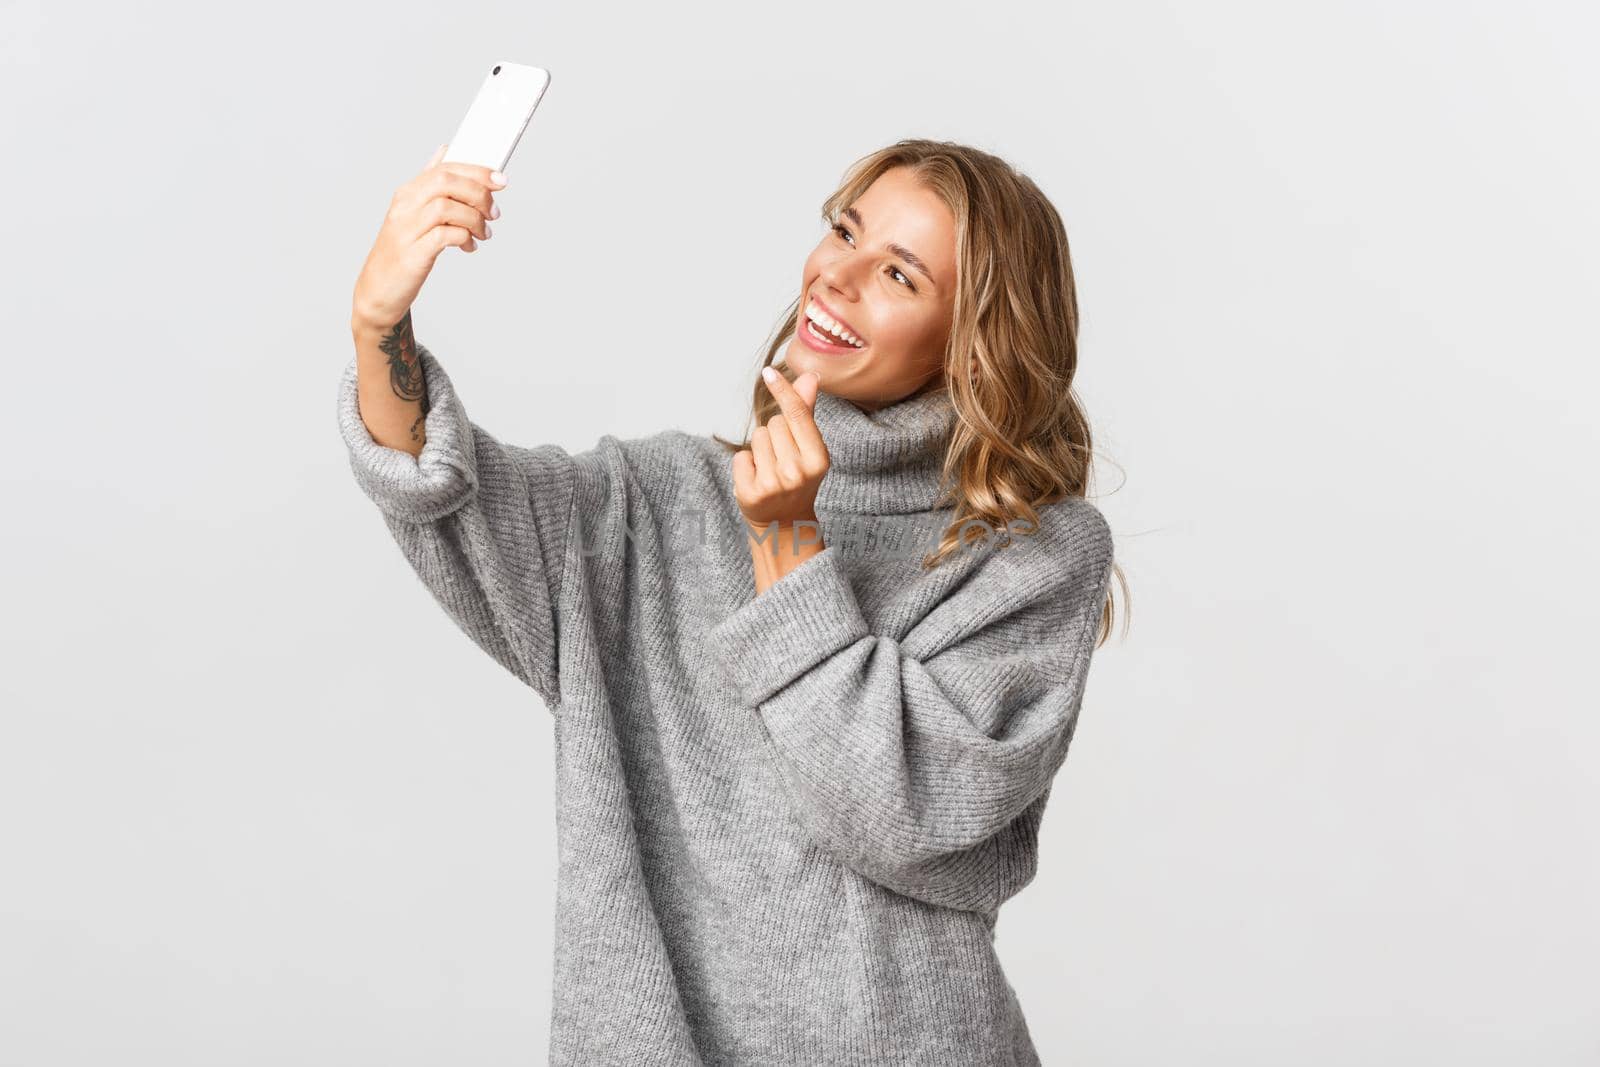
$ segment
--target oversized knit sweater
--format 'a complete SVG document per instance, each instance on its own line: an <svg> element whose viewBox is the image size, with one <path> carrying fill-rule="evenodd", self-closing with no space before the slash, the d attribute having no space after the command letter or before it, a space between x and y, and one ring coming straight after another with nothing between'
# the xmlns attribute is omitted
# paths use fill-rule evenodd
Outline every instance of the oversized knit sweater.
<svg viewBox="0 0 1600 1067"><path fill-rule="evenodd" d="M360 419L354 358L339 384L339 423L352 468L414 572L464 634L539 695L553 716L559 860L550 1063L593 1065L1007 1065L1039 1063L1023 1012L995 954L997 909L1035 877L1042 810L1075 728L1112 561L1112 539L1100 511L1079 496L1041 507L1039 529L1003 547L964 550L928 572L920 564L952 513L938 506L940 465L954 413L942 391L917 395L872 412L819 392L813 414L832 458L814 504L825 546L757 596L745 528L733 493L731 455L710 438L672 429L628 440L605 434L590 451L507 445L473 422L434 354L419 345L429 404L421 456L376 444Z"/></svg>

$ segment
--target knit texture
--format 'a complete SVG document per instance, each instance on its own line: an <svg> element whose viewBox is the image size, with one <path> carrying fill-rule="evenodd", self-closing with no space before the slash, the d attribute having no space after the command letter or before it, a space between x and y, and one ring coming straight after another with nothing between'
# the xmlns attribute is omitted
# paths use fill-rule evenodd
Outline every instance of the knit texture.
<svg viewBox="0 0 1600 1067"><path fill-rule="evenodd" d="M920 565L952 513L940 509L940 464L954 414L944 393L919 394L872 413L824 392L813 411L832 459L815 504L825 547L758 596L727 452L709 437L672 430L626 440L605 434L590 451L507 445L471 421L439 361L419 344L430 404L421 456L376 444L360 419L354 358L340 380L338 419L353 473L422 583L470 639L538 694L553 715L559 860L550 1056L551 1064L1016 1065L1039 1063L1021 1007L994 951L998 909L1034 878L1043 808L1074 731L1112 563L1112 538L1100 511L1080 497L1041 507L1037 533L960 552L929 572Z"/></svg>

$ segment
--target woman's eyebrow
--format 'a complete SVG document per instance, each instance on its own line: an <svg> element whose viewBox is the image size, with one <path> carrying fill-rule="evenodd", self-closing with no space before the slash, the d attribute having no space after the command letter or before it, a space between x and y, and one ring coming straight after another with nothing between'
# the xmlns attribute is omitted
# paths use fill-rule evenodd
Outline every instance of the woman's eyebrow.
<svg viewBox="0 0 1600 1067"><path fill-rule="evenodd" d="M936 289L937 284L930 272L922 260L907 248L896 243L890 243L886 245L888 250L907 261L915 269L921 272ZM864 232L866 228L864 221L857 209L852 206L844 209L843 213L853 221L859 230Z"/></svg>

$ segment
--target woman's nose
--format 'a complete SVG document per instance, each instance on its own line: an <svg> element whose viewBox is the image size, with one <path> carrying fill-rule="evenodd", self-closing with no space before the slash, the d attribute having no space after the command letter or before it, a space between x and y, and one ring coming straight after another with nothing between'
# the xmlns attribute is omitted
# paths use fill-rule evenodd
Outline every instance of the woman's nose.
<svg viewBox="0 0 1600 1067"><path fill-rule="evenodd" d="M820 275L822 281L826 287L846 296L853 295L855 282L850 267L842 264L834 263L824 267Z"/></svg>

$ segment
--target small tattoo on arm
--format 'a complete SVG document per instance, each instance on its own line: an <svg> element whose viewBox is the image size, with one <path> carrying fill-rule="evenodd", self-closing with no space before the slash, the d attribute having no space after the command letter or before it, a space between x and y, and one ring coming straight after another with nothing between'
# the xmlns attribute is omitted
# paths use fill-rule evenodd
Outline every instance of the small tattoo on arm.
<svg viewBox="0 0 1600 1067"><path fill-rule="evenodd" d="M403 400L421 400L424 416L429 408L425 378L415 346L410 310L404 315L379 342L379 349L389 357L390 381L394 393Z"/></svg>
<svg viewBox="0 0 1600 1067"><path fill-rule="evenodd" d="M415 442L422 439L419 430L425 423L425 414L414 421L410 428L410 436L412 441ZM423 401L426 403L426 396Z"/></svg>

